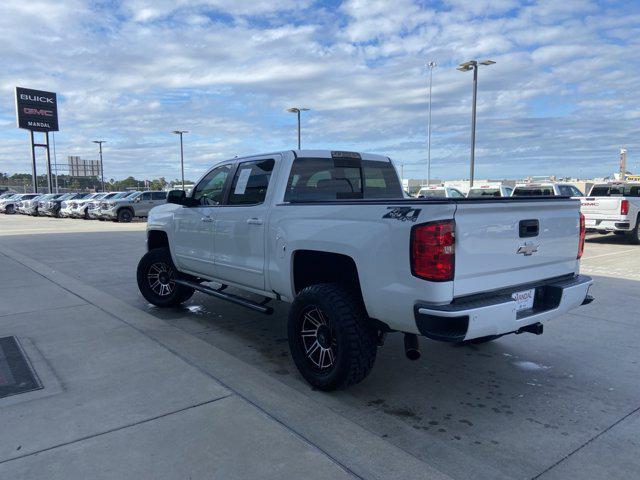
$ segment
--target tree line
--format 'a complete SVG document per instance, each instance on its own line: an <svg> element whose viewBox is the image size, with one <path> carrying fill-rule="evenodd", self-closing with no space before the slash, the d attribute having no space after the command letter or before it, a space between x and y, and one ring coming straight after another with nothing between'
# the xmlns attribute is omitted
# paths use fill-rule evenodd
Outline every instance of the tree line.
<svg viewBox="0 0 640 480"><path fill-rule="evenodd" d="M140 180L130 176L124 179L120 180L113 179L105 180L105 190L110 191L143 190L163 190L172 184L175 185L181 184L180 180L167 181L164 176L151 180ZM101 180L97 177L74 177L63 174L58 174L58 186L60 190L85 191L102 191ZM26 189L31 191L32 181L32 176L28 173L16 173L11 175L0 172L0 186ZM47 188L47 175L37 175L37 182L39 191L45 191ZM192 182L185 180L185 183L192 183Z"/></svg>

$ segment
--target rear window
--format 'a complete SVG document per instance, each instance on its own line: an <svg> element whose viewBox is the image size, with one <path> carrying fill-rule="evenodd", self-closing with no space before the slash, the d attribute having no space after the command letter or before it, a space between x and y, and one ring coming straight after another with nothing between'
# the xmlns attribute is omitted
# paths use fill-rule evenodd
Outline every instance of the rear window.
<svg viewBox="0 0 640 480"><path fill-rule="evenodd" d="M554 196L553 188L549 187L516 187L512 193L512 196Z"/></svg>
<svg viewBox="0 0 640 480"><path fill-rule="evenodd" d="M468 194L468 197L480 197L484 196L495 197L500 197L501 195L500 189L496 188L488 188L486 189L471 189Z"/></svg>
<svg viewBox="0 0 640 480"><path fill-rule="evenodd" d="M640 197L640 185L602 185L600 186L594 186L590 192L589 196L619 196Z"/></svg>
<svg viewBox="0 0 640 480"><path fill-rule="evenodd" d="M299 158L294 161L288 181L284 200L292 202L301 201L316 201L350 199L403 198L402 189L394 168L390 162L361 160L360 166L336 166L333 159L319 158Z"/></svg>
<svg viewBox="0 0 640 480"><path fill-rule="evenodd" d="M419 196L425 197L440 198L445 198L446 196L446 191L443 189L440 189L436 190L422 190L419 192Z"/></svg>

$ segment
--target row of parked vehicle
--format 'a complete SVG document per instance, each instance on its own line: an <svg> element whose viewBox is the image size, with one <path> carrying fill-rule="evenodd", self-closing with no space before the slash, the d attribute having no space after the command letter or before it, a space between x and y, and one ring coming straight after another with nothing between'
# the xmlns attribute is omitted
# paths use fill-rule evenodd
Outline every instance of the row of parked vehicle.
<svg viewBox="0 0 640 480"><path fill-rule="evenodd" d="M422 187L417 194L417 198L453 198L502 197L568 197L579 199L581 203L581 211L584 216L587 231L603 234L613 233L620 236L625 236L630 244L640 245L640 182L628 181L610 181L594 184L586 195L571 183L554 182L542 183L525 183L517 184L513 187L493 184L474 186L466 195L456 188L443 186L434 186Z"/></svg>
<svg viewBox="0 0 640 480"><path fill-rule="evenodd" d="M107 220L119 222L130 222L135 218L146 218L153 207L165 203L167 192L161 191L131 191L127 192L77 193L54 194L18 193L7 193L0 195L0 213L11 214L17 213L35 216L46 216L64 218L73 218Z"/></svg>
<svg viewBox="0 0 640 480"><path fill-rule="evenodd" d="M518 196L522 197L541 196L557 196L580 197L585 196L576 186L570 183L551 182L547 183L527 183L517 184L513 187L501 184L483 184L475 186L469 190L466 194L454 187L440 186L431 186L421 187L416 196L420 198L434 197L438 198L462 198L466 197L470 198L481 197L503 197Z"/></svg>

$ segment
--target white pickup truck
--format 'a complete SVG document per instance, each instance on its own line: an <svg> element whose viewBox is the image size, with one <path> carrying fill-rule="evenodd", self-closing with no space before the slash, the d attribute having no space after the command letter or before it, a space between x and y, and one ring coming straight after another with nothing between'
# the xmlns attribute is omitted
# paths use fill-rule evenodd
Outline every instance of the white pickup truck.
<svg viewBox="0 0 640 480"><path fill-rule="evenodd" d="M373 365L378 347L388 332L404 332L406 355L412 359L420 357L417 335L448 342L487 341L509 333L542 333L542 323L593 299L588 293L592 278L578 274L584 244L584 228L577 200L566 198L404 198L398 177L389 157L348 152L306 150L280 152L229 160L216 165L201 178L188 196L182 191L170 191L166 204L153 209L148 216L147 250L138 265L137 280L142 296L159 307L173 307L189 299L196 290L269 314L269 300L292 302L288 322L288 338L293 360L305 379L316 388L329 390L355 384L366 377ZM229 285L255 295L241 296L225 290ZM221 284L217 289L206 282Z"/></svg>
<svg viewBox="0 0 640 480"><path fill-rule="evenodd" d="M611 182L593 185L588 196L581 199L581 211L585 217L587 230L596 231L602 234L610 232L620 235L626 235L629 243L636 245L640 244L640 182Z"/></svg>

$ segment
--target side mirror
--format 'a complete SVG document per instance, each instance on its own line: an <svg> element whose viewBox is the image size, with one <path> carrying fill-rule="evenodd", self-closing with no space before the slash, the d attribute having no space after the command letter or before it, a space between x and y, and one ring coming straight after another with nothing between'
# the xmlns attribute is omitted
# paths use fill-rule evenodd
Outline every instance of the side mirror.
<svg viewBox="0 0 640 480"><path fill-rule="evenodd" d="M141 201L141 197L137 196L139 197L137 197L132 201L135 203L139 203Z"/></svg>
<svg viewBox="0 0 640 480"><path fill-rule="evenodd" d="M188 203L188 199L184 190L172 190L167 193L166 202L186 206Z"/></svg>

